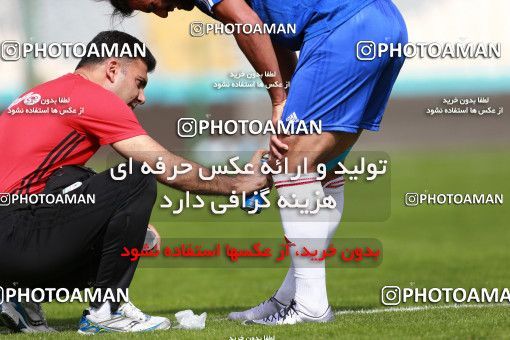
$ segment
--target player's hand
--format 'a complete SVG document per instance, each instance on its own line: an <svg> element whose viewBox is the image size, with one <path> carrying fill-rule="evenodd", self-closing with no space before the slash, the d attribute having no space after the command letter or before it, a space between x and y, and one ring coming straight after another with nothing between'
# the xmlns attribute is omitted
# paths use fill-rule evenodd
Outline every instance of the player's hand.
<svg viewBox="0 0 510 340"><path fill-rule="evenodd" d="M255 191L269 186L269 182L267 176L261 173L260 169L261 165L261 160L264 155L269 152L266 150L257 150L252 157L249 163L253 165L254 175L240 175L236 177L236 190L239 195L243 191L249 194Z"/></svg>
<svg viewBox="0 0 510 340"><path fill-rule="evenodd" d="M282 159L284 154L288 149L288 145L284 143L275 135L271 135L270 140L270 149L272 156L278 159ZM286 102L286 99L282 102L278 103L273 103L272 114L272 118L273 126L278 127L278 121L281 119Z"/></svg>
<svg viewBox="0 0 510 340"><path fill-rule="evenodd" d="M155 234L156 240L157 242L155 246L151 249L149 250L160 251L161 247L161 238L158 232L154 226L150 224L148 224L148 229L149 229Z"/></svg>

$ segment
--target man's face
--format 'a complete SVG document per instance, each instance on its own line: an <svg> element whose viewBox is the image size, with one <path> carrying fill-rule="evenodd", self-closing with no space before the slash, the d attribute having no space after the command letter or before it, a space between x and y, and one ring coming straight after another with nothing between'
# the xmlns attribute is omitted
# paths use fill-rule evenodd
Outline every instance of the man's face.
<svg viewBox="0 0 510 340"><path fill-rule="evenodd" d="M125 60L121 59L110 59L106 64L107 83L105 87L116 94L129 106L133 109L138 105L144 104L145 100L144 90L148 81L147 68L146 64L140 59Z"/></svg>
<svg viewBox="0 0 510 340"><path fill-rule="evenodd" d="M193 0L128 0L128 4L132 10L139 10L146 13L154 13L160 17L165 18L168 16L168 12L170 12L177 8L178 9L190 11L194 8Z"/></svg>

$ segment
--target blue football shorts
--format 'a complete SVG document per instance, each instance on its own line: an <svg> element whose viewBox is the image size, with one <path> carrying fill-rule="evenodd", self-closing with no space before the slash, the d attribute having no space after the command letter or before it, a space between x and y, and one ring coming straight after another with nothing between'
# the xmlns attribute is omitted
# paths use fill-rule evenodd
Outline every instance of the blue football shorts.
<svg viewBox="0 0 510 340"><path fill-rule="evenodd" d="M395 5L389 0L375 0L345 22L333 29L305 41L300 52L298 64L292 78L289 93L282 117L283 122L294 121L294 125L300 120L308 123L313 121L322 123L322 131L355 133L362 129L376 131L378 130L395 81L404 62L404 57L392 56L387 52L371 60L362 60L358 58L370 59L370 48L380 43L407 44L407 30L404 20ZM336 162L336 158L328 163L328 168L332 168ZM347 154L343 152L338 158L345 159ZM357 50L366 44L363 51ZM359 41L367 42L358 46Z"/></svg>
<svg viewBox="0 0 510 340"><path fill-rule="evenodd" d="M357 60L361 51L357 51L359 41L373 42L374 44L385 43L407 43L407 31L404 21L395 5L389 0L376 0L368 5L344 23L330 31L306 40L300 52L298 64L291 80L291 84L282 119L285 123L289 117L307 122L322 120L322 131L341 131L355 133L360 129L377 131L379 126L394 83L404 62L404 57L390 57L389 52L370 60ZM364 56L370 53L363 49Z"/></svg>

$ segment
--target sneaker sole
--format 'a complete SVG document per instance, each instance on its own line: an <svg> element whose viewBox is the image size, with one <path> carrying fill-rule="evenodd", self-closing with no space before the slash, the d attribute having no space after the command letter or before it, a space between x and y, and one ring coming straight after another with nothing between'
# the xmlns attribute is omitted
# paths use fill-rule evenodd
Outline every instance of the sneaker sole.
<svg viewBox="0 0 510 340"><path fill-rule="evenodd" d="M111 329L101 328L105 331L96 332L92 332L82 331L80 328L77 332L78 334L83 335L88 335L86 336L93 335L103 333L140 333L156 331L167 330L171 328L171 323L169 322L162 322L162 323L152 327L152 328L146 330L142 330L134 332L124 331ZM95 327L99 327L101 326L97 326Z"/></svg>
<svg viewBox="0 0 510 340"><path fill-rule="evenodd" d="M17 323L8 315L3 313L3 312L1 313L0 314L0 325L2 325L8 328L13 331L17 332L21 332L21 329L19 329Z"/></svg>
<svg viewBox="0 0 510 340"><path fill-rule="evenodd" d="M331 322L335 320L335 315L331 309L328 314L325 316L316 319L310 318L304 319L300 322L299 322L295 324L304 323L327 323ZM246 326L249 325L257 325L272 326L276 326L289 325L287 324L272 324L257 322L259 320L246 320L241 323Z"/></svg>

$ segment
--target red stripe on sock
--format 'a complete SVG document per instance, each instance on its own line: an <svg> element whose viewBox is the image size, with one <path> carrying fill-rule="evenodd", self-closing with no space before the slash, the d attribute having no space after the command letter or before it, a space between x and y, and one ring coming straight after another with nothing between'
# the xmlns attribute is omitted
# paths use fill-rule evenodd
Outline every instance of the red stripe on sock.
<svg viewBox="0 0 510 340"><path fill-rule="evenodd" d="M345 179L343 177L339 177L339 178L332 180L328 182L324 185L324 188L333 187L334 185L341 184L343 185L345 183Z"/></svg>
<svg viewBox="0 0 510 340"><path fill-rule="evenodd" d="M286 180L274 181L275 185L291 183L294 183L302 181L317 180L317 177L310 177L308 178L300 178L293 180Z"/></svg>
<svg viewBox="0 0 510 340"><path fill-rule="evenodd" d="M340 183L338 184L326 186L323 188L336 188L344 186L345 183Z"/></svg>
<svg viewBox="0 0 510 340"><path fill-rule="evenodd" d="M279 185L275 184L275 187L278 188L294 186L302 185L311 184L316 182L315 178L314 180L311 180L303 182L291 182L287 184L283 184Z"/></svg>

